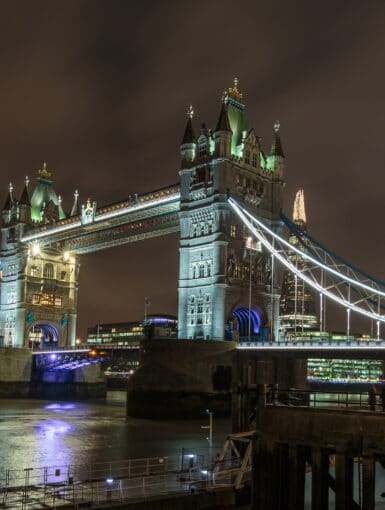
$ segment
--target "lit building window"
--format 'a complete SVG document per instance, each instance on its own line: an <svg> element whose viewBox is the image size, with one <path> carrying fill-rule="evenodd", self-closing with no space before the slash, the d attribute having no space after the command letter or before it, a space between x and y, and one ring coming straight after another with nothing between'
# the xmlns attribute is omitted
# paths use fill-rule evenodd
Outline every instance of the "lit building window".
<svg viewBox="0 0 385 510"><path fill-rule="evenodd" d="M236 238L236 225L232 224L231 226L230 224L230 236L234 238L235 236Z"/></svg>
<svg viewBox="0 0 385 510"><path fill-rule="evenodd" d="M40 298L41 298L40 294L36 293L34 295L33 293L32 299L32 303L33 305L37 305L40 304Z"/></svg>
<svg viewBox="0 0 385 510"><path fill-rule="evenodd" d="M57 307L61 307L62 305L62 297L60 296L55 296L55 306Z"/></svg>
<svg viewBox="0 0 385 510"><path fill-rule="evenodd" d="M44 305L48 305L53 306L54 304L54 294L50 292L43 292L42 295L41 300L41 304Z"/></svg>

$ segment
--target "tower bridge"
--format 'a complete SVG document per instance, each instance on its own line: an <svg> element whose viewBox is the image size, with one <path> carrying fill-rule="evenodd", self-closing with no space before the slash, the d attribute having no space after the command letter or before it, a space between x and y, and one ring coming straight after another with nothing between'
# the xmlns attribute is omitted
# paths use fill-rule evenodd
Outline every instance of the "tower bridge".
<svg viewBox="0 0 385 510"><path fill-rule="evenodd" d="M294 226L281 214L285 181L284 154L279 133L280 123L275 121L272 146L269 152L264 151L260 138L247 119L243 97L236 81L223 95L216 126L210 129L203 123L197 135L194 127L193 108L189 108L186 127L180 147L181 164L178 183L140 195L132 195L119 202L100 207L91 199L81 204L76 190L71 210L66 214L61 198L54 189L50 172L44 163L32 187L27 178L21 195L18 199L11 184L2 213L1 248L0 254L1 268L0 336L5 346L27 347L35 343L62 347L75 346L78 285L81 255L157 236L180 232L180 246L178 294L178 335L180 339L230 340L253 339L259 342L274 342L280 338L280 304L283 268L292 275L288 280L292 294L286 304L294 305L294 332L297 332L297 320L310 302L310 290L320 297L320 332L323 328L326 299L346 309L346 339L350 339L350 315L358 312L376 323L376 338L380 339L380 327L384 319L382 302L385 296L385 285L355 268L325 249L307 234L301 221ZM292 244L285 240L284 227L298 240ZM317 319L314 308L307 324L316 327Z"/></svg>

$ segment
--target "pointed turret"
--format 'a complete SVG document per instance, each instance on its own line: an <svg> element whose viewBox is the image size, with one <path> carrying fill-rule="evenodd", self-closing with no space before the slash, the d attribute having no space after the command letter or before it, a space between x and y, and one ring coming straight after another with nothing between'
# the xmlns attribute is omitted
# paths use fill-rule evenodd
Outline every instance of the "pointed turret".
<svg viewBox="0 0 385 510"><path fill-rule="evenodd" d="M274 125L274 129L275 135L273 143L271 148L270 155L270 156L274 157L278 157L285 158L282 147L281 141L279 135L280 124L278 120L277 120Z"/></svg>
<svg viewBox="0 0 385 510"><path fill-rule="evenodd" d="M215 152L216 156L223 157L231 157L232 130L230 124L227 111L226 98L228 96L222 96L222 104L214 136L215 140Z"/></svg>
<svg viewBox="0 0 385 510"><path fill-rule="evenodd" d="M303 189L299 189L296 194L293 209L293 222L300 226L301 228L305 228L306 226L306 217L304 197L304 191Z"/></svg>
<svg viewBox="0 0 385 510"><path fill-rule="evenodd" d="M25 183L23 191L19 201L19 213L20 221L24 223L30 223L31 221L31 204L29 192L28 187L29 183L29 179L27 176L25 179Z"/></svg>
<svg viewBox="0 0 385 510"><path fill-rule="evenodd" d="M191 162L195 159L196 153L196 141L195 134L193 129L192 120L194 113L193 108L190 104L187 114L188 118L185 131L182 142L180 148L180 153L183 161Z"/></svg>
<svg viewBox="0 0 385 510"><path fill-rule="evenodd" d="M26 175L24 188L21 196L19 202L20 205L31 205L28 187L29 183L29 179Z"/></svg>
<svg viewBox="0 0 385 510"><path fill-rule="evenodd" d="M80 214L80 207L78 202L79 194L78 190L75 190L74 195L74 200L72 208L70 214L70 216L76 216Z"/></svg>
<svg viewBox="0 0 385 510"><path fill-rule="evenodd" d="M8 193L3 209L3 211L9 211L12 209L13 199L12 193L13 191L13 187L12 183L9 183L8 192Z"/></svg>
<svg viewBox="0 0 385 510"><path fill-rule="evenodd" d="M268 158L267 167L266 169L272 172L274 172L275 176L281 179L283 178L284 160L285 157L283 152L282 147L281 141L279 135L280 124L278 120L275 122L273 127L274 131L274 140Z"/></svg>
<svg viewBox="0 0 385 510"><path fill-rule="evenodd" d="M192 124L192 115L187 117L188 118L184 134L181 145L187 144L191 144L196 143L196 140L194 130ZM191 105L190 108L192 108Z"/></svg>
<svg viewBox="0 0 385 510"><path fill-rule="evenodd" d="M226 105L224 101L223 100L221 109L216 128L215 132L221 131L230 132L232 133L228 117Z"/></svg>

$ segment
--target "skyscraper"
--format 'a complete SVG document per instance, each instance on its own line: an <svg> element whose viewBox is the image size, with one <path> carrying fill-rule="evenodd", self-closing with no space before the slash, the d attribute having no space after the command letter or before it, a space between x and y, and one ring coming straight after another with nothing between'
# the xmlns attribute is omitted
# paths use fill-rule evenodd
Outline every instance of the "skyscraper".
<svg viewBox="0 0 385 510"><path fill-rule="evenodd" d="M309 288L302 280L289 271L284 271L280 308L280 327L281 337L292 337L316 328L318 323L315 307L314 297ZM301 230L306 231L307 225L304 198L304 192L301 188L297 193L295 198L293 210L293 221ZM291 262L300 270L305 267L306 262L300 255L292 250L289 254ZM297 235L293 231L289 238L289 242L294 246L300 248Z"/></svg>

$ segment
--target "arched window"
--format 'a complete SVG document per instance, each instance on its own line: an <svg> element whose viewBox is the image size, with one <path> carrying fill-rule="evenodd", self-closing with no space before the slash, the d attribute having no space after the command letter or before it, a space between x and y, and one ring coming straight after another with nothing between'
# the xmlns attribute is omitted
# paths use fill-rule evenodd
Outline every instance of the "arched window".
<svg viewBox="0 0 385 510"><path fill-rule="evenodd" d="M53 279L54 277L54 268L52 263L47 263L44 265L43 276L43 277L49 279Z"/></svg>
<svg viewBox="0 0 385 510"><path fill-rule="evenodd" d="M200 264L199 267L199 277L202 278L205 276L204 265L205 264Z"/></svg>

